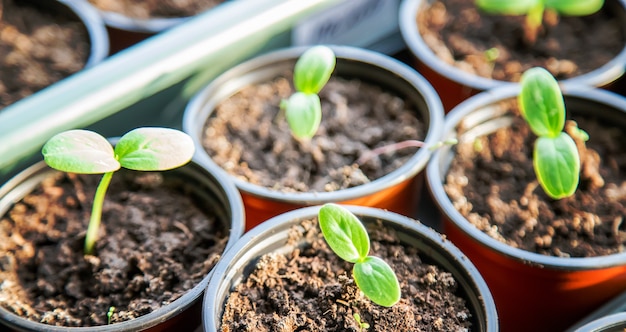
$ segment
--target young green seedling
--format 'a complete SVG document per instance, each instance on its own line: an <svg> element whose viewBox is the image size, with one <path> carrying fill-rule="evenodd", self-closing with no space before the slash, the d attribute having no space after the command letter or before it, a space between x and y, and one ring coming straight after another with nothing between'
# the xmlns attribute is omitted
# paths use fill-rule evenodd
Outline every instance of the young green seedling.
<svg viewBox="0 0 626 332"><path fill-rule="evenodd" d="M341 258L354 264L352 273L356 284L363 294L375 303L389 308L399 301L401 294L399 283L394 272L388 264L380 258L375 256L368 256L370 245L368 233L363 225L357 217L347 209L336 204L328 203L321 207L318 214L319 224L323 235L330 248Z"/></svg>
<svg viewBox="0 0 626 332"><path fill-rule="evenodd" d="M570 196L574 193L578 185L580 169L580 159L575 142L567 133L563 132L565 121L565 107L562 93L556 80L548 71L542 68L537 67L527 70L521 77L521 91L518 98L521 114L537 137L534 147L533 156L533 165L538 181L546 193L555 200ZM584 140L586 134L581 130Z"/></svg>
<svg viewBox="0 0 626 332"><path fill-rule="evenodd" d="M111 323L111 321L116 309L114 306L110 306L108 311L107 314L107 325L110 325Z"/></svg>
<svg viewBox="0 0 626 332"><path fill-rule="evenodd" d="M361 320L361 316L357 313L354 313L353 316L359 327L361 331L365 331L370 328L370 327L369 323L366 322Z"/></svg>
<svg viewBox="0 0 626 332"><path fill-rule="evenodd" d="M285 116L292 132L295 137L301 139L309 139L315 135L320 124L322 115L320 98L318 94L328 81L335 67L336 60L334 53L330 48L321 45L312 47L303 53L296 63L293 76L295 91L287 100L282 100L281 107L285 112Z"/></svg>
<svg viewBox="0 0 626 332"><path fill-rule="evenodd" d="M104 174L96 190L91 215L85 240L84 254L89 256L93 253L101 218L102 210L105 194L111 180L113 173L122 167L133 170L146 171L160 171L175 168L183 165L190 161L194 152L194 145L192 139L186 134L178 130L163 128L148 127L134 129L121 137L113 149L112 145L102 136L94 132L85 130L69 130L56 135L46 142L42 149L45 162L51 167L64 172L88 174Z"/></svg>
<svg viewBox="0 0 626 332"><path fill-rule="evenodd" d="M476 0L476 5L481 9L486 12L505 15L526 15L526 40L532 44L535 42L538 31L543 22L543 14L546 9L552 10L561 15L574 16L584 16L593 14L602 8L605 0Z"/></svg>

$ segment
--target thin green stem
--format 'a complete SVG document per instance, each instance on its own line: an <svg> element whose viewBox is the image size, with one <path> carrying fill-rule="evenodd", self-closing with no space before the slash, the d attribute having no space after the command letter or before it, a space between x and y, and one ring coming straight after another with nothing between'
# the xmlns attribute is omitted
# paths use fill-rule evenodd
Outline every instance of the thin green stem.
<svg viewBox="0 0 626 332"><path fill-rule="evenodd" d="M105 195L114 172L104 173L96 190L93 203L92 211L85 239L84 254L89 255L93 254L95 243L98 237L98 232L101 220L102 210Z"/></svg>

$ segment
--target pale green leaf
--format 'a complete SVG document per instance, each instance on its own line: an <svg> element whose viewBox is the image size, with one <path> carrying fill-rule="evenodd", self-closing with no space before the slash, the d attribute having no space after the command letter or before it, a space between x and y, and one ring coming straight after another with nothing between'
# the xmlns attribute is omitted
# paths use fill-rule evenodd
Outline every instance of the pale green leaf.
<svg viewBox="0 0 626 332"><path fill-rule="evenodd" d="M562 132L565 121L565 107L563 97L557 81L547 70L539 67L535 67L528 70L523 74L520 82L522 87L518 98L521 114L528 123L532 131L538 136L556 137Z"/></svg>
<svg viewBox="0 0 626 332"><path fill-rule="evenodd" d="M317 131L321 122L322 113L321 108L321 103L317 94L308 94L300 92L296 92L287 100L285 112L285 116L287 121L294 136L301 139L307 139L313 137Z"/></svg>
<svg viewBox="0 0 626 332"><path fill-rule="evenodd" d="M550 8L558 12L559 14L571 16L583 16L590 15L600 10L604 4L604 0L543 0L546 1L546 7Z"/></svg>
<svg viewBox="0 0 626 332"><path fill-rule="evenodd" d="M382 306L390 307L399 301L401 294L399 283L395 274L391 268L386 262L379 258L374 256L370 256L361 262L355 263L353 271L354 280L357 286L367 297L375 303Z"/></svg>
<svg viewBox="0 0 626 332"><path fill-rule="evenodd" d="M61 171L74 173L95 174L110 172L118 170L120 166L119 162L115 159L113 148L109 142L102 136L92 131L76 129L78 130L69 130L58 134L49 139L42 148L42 152L45 162L51 167Z"/></svg>
<svg viewBox="0 0 626 332"><path fill-rule="evenodd" d="M366 258L369 251L369 237L365 228L358 218L347 209L336 204L328 203L321 207L318 214L320 228L326 241L331 249L341 258L349 262L355 263Z"/></svg>
<svg viewBox="0 0 626 332"><path fill-rule="evenodd" d="M320 45L310 48L302 54L296 63L294 70L294 85L297 91L303 92L309 94L316 94L322 89L329 79L336 65L336 59L333 51L328 47Z"/></svg>
<svg viewBox="0 0 626 332"><path fill-rule="evenodd" d="M115 154L122 166L131 170L149 171L166 170L175 168L183 165L190 161L194 153L194 145L192 139L186 134L178 130L166 128L150 127L145 127L132 130L120 138L115 147Z"/></svg>
<svg viewBox="0 0 626 332"><path fill-rule="evenodd" d="M527 14L530 10L539 4L544 0L476 0L477 7L486 12L497 14L508 15L523 15Z"/></svg>
<svg viewBox="0 0 626 332"><path fill-rule="evenodd" d="M539 137L535 143L533 159L534 168L539 182L542 187L547 194L554 199L559 199L570 196L575 192L579 182L580 164L580 159L576 145L572 138L563 132L555 138L543 137Z"/></svg>

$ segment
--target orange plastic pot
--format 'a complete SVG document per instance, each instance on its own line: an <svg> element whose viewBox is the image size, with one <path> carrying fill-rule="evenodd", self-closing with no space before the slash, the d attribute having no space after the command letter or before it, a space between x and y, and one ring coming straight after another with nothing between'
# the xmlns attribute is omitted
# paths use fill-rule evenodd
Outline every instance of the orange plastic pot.
<svg viewBox="0 0 626 332"><path fill-rule="evenodd" d="M420 149L402 166L389 174L364 185L332 192L314 192L284 193L253 184L233 176L223 171L223 176L232 178L242 195L246 212L246 226L247 230L268 219L281 213L301 207L333 202L369 206L383 208L409 216L414 216L417 211L421 180L418 174L425 166L431 154L429 149ZM337 58L337 63L334 75L342 77L355 78L382 86L408 98L419 112L422 119L427 122L427 132L424 142L428 145L439 142L443 125L443 110L438 96L429 83L410 67L388 56L365 49L343 46L332 46ZM193 98L185 110L183 117L183 129L194 139L196 146L201 146L204 125L218 103L248 85L269 80L293 68L298 58L308 47L295 47L271 52L238 65L220 76ZM202 163L216 165L209 154L203 149L196 149L197 160Z"/></svg>
<svg viewBox="0 0 626 332"><path fill-rule="evenodd" d="M167 30L187 21L193 17L159 17L144 19L130 17L120 13L103 10L85 0L86 5L91 6L94 10L98 12L105 24L109 35L111 48L110 53L113 54L118 52L146 39L152 36Z"/></svg>
<svg viewBox="0 0 626 332"><path fill-rule="evenodd" d="M444 190L444 183L447 171L453 156L453 148L444 148L436 151L427 167L427 184L433 198L443 217L443 231L475 264L485 279L493 295L499 315L501 331L562 331L610 299L626 289L626 253L590 258L567 258L547 256L512 247L498 241L479 230L456 210ZM457 137L457 128L463 123L464 134L458 137L459 141L473 141L475 137L488 134L510 123L502 114L507 111L495 105L498 101L513 98L519 93L519 86L513 85L481 93L460 104L447 115L444 138ZM616 94L599 89L579 86L565 86L563 90L568 111L575 120L577 114L592 112L600 118L626 128L626 99Z"/></svg>
<svg viewBox="0 0 626 332"><path fill-rule="evenodd" d="M461 102L479 92L495 88L505 84L512 84L510 82L491 79L469 73L455 67L441 60L429 47L423 39L416 22L419 10L428 4L429 0L403 0L399 13L399 25L401 34L405 43L415 58L414 67L425 76L442 98L446 113ZM603 66L585 74L561 81L568 84L583 84L598 87L609 87L611 83L623 75L626 61L626 43L617 56ZM626 2L622 0L607 0L605 6L612 6L615 12L619 12L626 23Z"/></svg>

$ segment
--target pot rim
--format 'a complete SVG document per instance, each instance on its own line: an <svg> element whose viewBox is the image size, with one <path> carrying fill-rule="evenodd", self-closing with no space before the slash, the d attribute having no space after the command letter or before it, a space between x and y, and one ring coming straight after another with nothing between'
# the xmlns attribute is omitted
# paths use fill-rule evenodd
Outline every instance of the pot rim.
<svg viewBox="0 0 626 332"><path fill-rule="evenodd" d="M514 82L504 81L488 78L466 72L441 60L428 46L422 38L416 23L416 17L422 3L430 0L403 0L399 13L399 26L401 34L406 44L413 54L421 61L438 73L450 80L478 90L487 90L496 88L502 85L515 84ZM626 70L624 63L626 63L626 43L620 52L612 59L602 66L587 73L560 81L561 83L574 84L582 84L596 86L604 86L614 81L623 75ZM622 12L626 17L626 0L616 0L622 8Z"/></svg>
<svg viewBox="0 0 626 332"><path fill-rule="evenodd" d="M99 13L85 1L61 0L56 1L67 7L75 13L82 22L88 33L90 41L90 54L85 65L85 69L91 67L103 61L108 56L109 50L109 37L103 20Z"/></svg>
<svg viewBox="0 0 626 332"><path fill-rule="evenodd" d="M256 197L264 197L276 201L302 205L315 205L332 201L346 201L357 198L367 196L400 183L412 177L425 167L432 152L426 148L421 148L408 160L400 167L384 176L365 184L350 188L329 192L281 192L248 182L233 176L217 165L203 148L199 148L196 152L196 156L200 162L216 166L222 175L233 179L236 185L241 191ZM421 94L429 117L429 122L424 141L425 145L431 145L439 141L442 133L444 118L443 107L438 95L428 81L407 65L386 55L373 51L351 46L328 45L335 52L338 62L342 60L357 62L362 62L365 66L377 67L393 74L395 79L401 79ZM262 70L264 66L296 58L311 46L298 46L281 49L264 54L235 66L218 77L193 97L185 108L183 116L183 131L187 132L194 140L196 146L202 147L202 126L212 110L205 106L209 101L216 99L220 100L225 97L220 92L224 84L237 86L242 83L238 78L251 72ZM202 123L198 123L198 115L201 111Z"/></svg>
<svg viewBox="0 0 626 332"><path fill-rule="evenodd" d="M613 329L618 328L626 328L626 312L622 312L618 313L615 313L596 319L570 332L602 332L619 331Z"/></svg>
<svg viewBox="0 0 626 332"><path fill-rule="evenodd" d="M463 232L481 245L519 262L557 270L592 270L623 265L626 260L626 252L594 257L568 257L568 258L544 255L524 250L507 245L491 237L474 226L454 207L443 187L445 177L440 168L447 162L444 153L450 149L439 149L433 155L427 166L426 176L429 190L440 211L448 217ZM449 114L444 127L444 139L456 136L456 127L463 118L477 109L505 99L516 97L521 89L518 83L479 93L456 106ZM626 112L626 99L612 92L588 86L561 84L563 96L589 100L606 105L622 112Z"/></svg>
<svg viewBox="0 0 626 332"><path fill-rule="evenodd" d="M244 260L254 257L259 249L257 242L264 240L270 244L285 240L285 231L298 224L305 219L317 217L321 204L292 210L271 218L248 231L238 240L236 244L227 250L214 269L214 273L204 294L202 320L206 331L215 331L211 328L218 325L213 314L218 306L223 307L224 303L216 304L225 278L231 283L236 273L241 272L238 267L234 272L232 265ZM451 242L431 228L414 219L389 211L377 208L352 205L341 205L358 216L382 220L388 223L398 225L420 236L432 247L436 246L445 251L446 255L453 257L459 266L459 273L465 274L470 284L466 286L475 289L478 302L482 306L476 314L484 314L477 319L484 320L486 331L498 331L498 317L494 300L487 285L479 271L467 257ZM428 252L422 252L426 257L430 257ZM460 282L458 287L463 287ZM450 261L449 257L445 258Z"/></svg>
<svg viewBox="0 0 626 332"><path fill-rule="evenodd" d="M217 4L216 6L209 8L203 12L191 16L173 17L155 17L143 19L141 18L134 18L121 13L111 11L103 10L92 4L87 1L85 1L90 6L101 16L106 26L120 30L138 33L151 34L157 34L186 22L194 17L223 4Z"/></svg>
<svg viewBox="0 0 626 332"><path fill-rule="evenodd" d="M11 312L0 306L0 322L18 330L31 331L66 332L68 331L85 332L113 331L126 332L142 331L158 325L179 314L201 299L216 266L193 287L185 292L182 296L168 304L135 319L108 325L84 327L75 327L55 326L37 322L24 318ZM224 252L234 245L244 232L245 222L243 202L238 191L232 182L217 175L211 167L205 166L193 160L189 163L171 171L178 172L178 171L192 173L197 176L204 172L203 177L209 176L205 181L214 183L216 191L221 190L224 200L229 203L227 207L230 213L230 231ZM5 204L12 204L32 190L19 189L17 193L12 193L14 188L20 186L33 187L28 183L39 183L41 179L54 172L61 172L50 168L44 161L39 161L16 175L0 187L0 208ZM188 171L181 169L187 167Z"/></svg>

